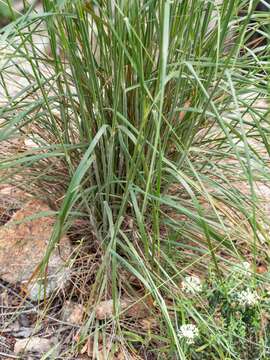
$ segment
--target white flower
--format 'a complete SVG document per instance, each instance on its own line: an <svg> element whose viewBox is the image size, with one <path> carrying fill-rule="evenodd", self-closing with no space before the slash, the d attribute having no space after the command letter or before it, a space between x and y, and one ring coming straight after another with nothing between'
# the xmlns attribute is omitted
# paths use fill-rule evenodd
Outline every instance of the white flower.
<svg viewBox="0 0 270 360"><path fill-rule="evenodd" d="M245 290L244 290L237 294L236 295L236 300L241 306L246 307L251 307L257 305L260 299L258 294L256 291L252 291L249 289Z"/></svg>
<svg viewBox="0 0 270 360"><path fill-rule="evenodd" d="M194 294L202 291L202 286L200 278L196 276L186 276L182 282L181 286L183 291L190 294Z"/></svg>
<svg viewBox="0 0 270 360"><path fill-rule="evenodd" d="M195 338L199 336L199 332L197 327L195 325L191 324L186 324L181 326L178 332L178 336L181 338L184 338L188 344L193 344L195 339Z"/></svg>
<svg viewBox="0 0 270 360"><path fill-rule="evenodd" d="M251 266L250 267L250 263L246 261L242 263L242 267L246 270L249 271Z"/></svg>
<svg viewBox="0 0 270 360"><path fill-rule="evenodd" d="M247 276L251 276L252 269L251 268L251 264L248 262L243 262L242 265L242 269L243 273Z"/></svg>
<svg viewBox="0 0 270 360"><path fill-rule="evenodd" d="M252 274L252 268L250 263L246 261L243 262L232 267L232 271L234 275L235 274L241 275L245 277L250 277Z"/></svg>

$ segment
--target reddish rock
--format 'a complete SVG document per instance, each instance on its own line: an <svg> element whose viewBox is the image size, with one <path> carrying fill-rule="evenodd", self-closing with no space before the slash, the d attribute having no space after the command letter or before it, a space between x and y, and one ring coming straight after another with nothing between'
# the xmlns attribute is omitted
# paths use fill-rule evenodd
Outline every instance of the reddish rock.
<svg viewBox="0 0 270 360"><path fill-rule="evenodd" d="M51 256L48 264L45 277L38 273L37 269L45 254L52 232L55 220L54 216L40 216L39 214L43 212L48 212L52 210L44 203L38 200L32 200L25 204L23 208L17 211L7 223L0 228L0 278L12 284L20 284L26 291L29 297L35 300L44 298L44 285L46 289L46 297L56 289L65 285L69 277L68 259L71 253L71 247L69 239L64 235L56 247Z"/></svg>

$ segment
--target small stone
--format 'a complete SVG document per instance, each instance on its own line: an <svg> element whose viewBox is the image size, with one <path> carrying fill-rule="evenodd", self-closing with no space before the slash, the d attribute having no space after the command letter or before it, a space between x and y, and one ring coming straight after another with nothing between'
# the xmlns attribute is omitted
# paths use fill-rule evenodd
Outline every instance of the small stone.
<svg viewBox="0 0 270 360"><path fill-rule="evenodd" d="M16 321L10 324L9 322L4 323L4 325L2 327L2 331L7 332L9 332L13 334L18 332L19 331L21 327L19 321L16 320Z"/></svg>
<svg viewBox="0 0 270 360"><path fill-rule="evenodd" d="M70 301L66 301L63 306L61 313L61 320L67 323L68 323L75 325L81 325L83 321L84 309L84 307L80 304Z"/></svg>
<svg viewBox="0 0 270 360"><path fill-rule="evenodd" d="M54 216L40 216L39 213L44 212L50 212L51 210L45 203L39 200L31 200L21 209L16 212L7 223L0 228L0 262L1 266L0 273L0 278L12 284L20 284L21 287L31 299L35 301L49 296L54 291L65 286L69 278L70 272L68 266L68 260L71 253L71 245L67 236L63 236L51 255L46 271L45 277L38 274L38 267L44 257L52 233L55 220Z"/></svg>
<svg viewBox="0 0 270 360"><path fill-rule="evenodd" d="M28 327L21 327L17 333L16 332L16 336L22 338L26 338L30 337L33 333L34 332L34 328Z"/></svg>
<svg viewBox="0 0 270 360"><path fill-rule="evenodd" d="M41 354L45 353L51 350L52 350L55 345L55 339L47 339L39 337L29 337L31 338L21 339L17 339L14 346L14 352L16 355L21 353L24 352L35 352Z"/></svg>
<svg viewBox="0 0 270 360"><path fill-rule="evenodd" d="M127 298L123 298L119 300L120 310L120 316L123 317L138 318L136 319L148 317L149 313L150 309L149 311L148 305L140 301L132 301L131 299ZM95 310L95 314L97 319L100 320L108 319L113 317L114 308L113 304L113 300L111 299L112 300L108 300L100 302L97 306Z"/></svg>
<svg viewBox="0 0 270 360"><path fill-rule="evenodd" d="M29 327L21 326L19 322L19 321L16 320L14 323L10 324L8 322L4 323L4 324L1 330L3 333L7 333L17 338L27 338L33 335L36 330L37 330L36 327Z"/></svg>
<svg viewBox="0 0 270 360"><path fill-rule="evenodd" d="M32 140L28 138L27 137L24 141L25 146L27 150L34 148L37 148L37 144Z"/></svg>
<svg viewBox="0 0 270 360"><path fill-rule="evenodd" d="M29 327L30 326L32 322L31 323L31 318L28 313L22 313L18 316L18 320L21 326L25 327Z"/></svg>

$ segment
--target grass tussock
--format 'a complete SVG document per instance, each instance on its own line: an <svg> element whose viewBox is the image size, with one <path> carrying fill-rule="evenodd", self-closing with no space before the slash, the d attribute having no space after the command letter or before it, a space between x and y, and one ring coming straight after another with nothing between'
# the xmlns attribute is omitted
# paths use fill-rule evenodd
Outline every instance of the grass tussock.
<svg viewBox="0 0 270 360"><path fill-rule="evenodd" d="M72 260L72 290L64 296L80 301L87 309L84 322L68 349L63 350L63 358L71 358L75 353L84 352L101 358L188 359L267 359L269 355L269 297L266 286L268 280L269 240L267 209L261 198L261 189L266 192L269 179L269 112L267 103L269 64L267 43L254 49L248 45L257 29L266 36L267 13L256 13L254 2L225 0L219 5L204 1L57 1L43 0L44 12L36 14L32 6L2 30L0 44L2 49L0 81L2 94L0 144L1 160L1 182L14 184L32 194L46 200L57 213L57 221L43 264L44 268L55 245L64 233L69 233L75 248ZM123 297L146 305L148 312L144 319L135 316L127 317L120 305ZM101 320L95 317L95 306L106 300L113 300L112 316ZM249 263L248 276L242 272L240 263ZM184 285L195 277L195 285Z"/></svg>

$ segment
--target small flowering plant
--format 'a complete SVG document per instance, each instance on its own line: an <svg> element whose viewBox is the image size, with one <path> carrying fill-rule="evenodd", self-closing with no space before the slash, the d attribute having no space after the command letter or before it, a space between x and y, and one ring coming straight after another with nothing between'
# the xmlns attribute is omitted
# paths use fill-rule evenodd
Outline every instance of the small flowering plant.
<svg viewBox="0 0 270 360"><path fill-rule="evenodd" d="M252 265L251 263L247 261L244 261L232 267L232 277L234 278L243 279L251 277L252 273Z"/></svg>
<svg viewBox="0 0 270 360"><path fill-rule="evenodd" d="M203 289L201 280L200 279L200 278L194 275L190 275L192 276L186 276L182 282L181 285L182 290L187 294L191 294L194 295L194 294L202 292Z"/></svg>
<svg viewBox="0 0 270 360"><path fill-rule="evenodd" d="M184 340L187 344L193 344L195 341L199 336L199 331L195 324L185 324L180 326L178 333L179 338Z"/></svg>
<svg viewBox="0 0 270 360"><path fill-rule="evenodd" d="M210 359L209 353L220 346L216 339L224 338L229 346L231 353L235 354L235 358L248 359L259 359L262 352L270 356L270 322L268 322L268 316L270 309L270 278L270 272L261 276L251 261L245 261L236 263L226 264L227 273L223 273L223 277L218 276L215 270L210 268L208 274L204 274L204 282L198 276L191 274L183 278L181 284L182 293L177 304L179 311L179 320L177 328L178 337L188 358L201 360ZM191 307L195 308L196 312L191 313ZM200 321L205 317L205 322Z"/></svg>
<svg viewBox="0 0 270 360"><path fill-rule="evenodd" d="M250 263L246 261L242 263L241 270L243 275L247 277L250 277L252 273L252 268Z"/></svg>
<svg viewBox="0 0 270 360"><path fill-rule="evenodd" d="M264 296L263 285L257 277L250 262L245 261L236 265L231 266L229 274L221 280L212 273L208 278L205 294L208 304L208 311L222 330L226 332L226 337L233 349L237 354L241 354L241 358L247 358L246 352L253 351L258 351L258 347L252 345L257 344L262 330L261 319L262 310L267 305Z"/></svg>
<svg viewBox="0 0 270 360"><path fill-rule="evenodd" d="M236 301L241 307L253 307L259 304L260 300L260 298L256 290L252 290L248 288L247 289L233 294Z"/></svg>

